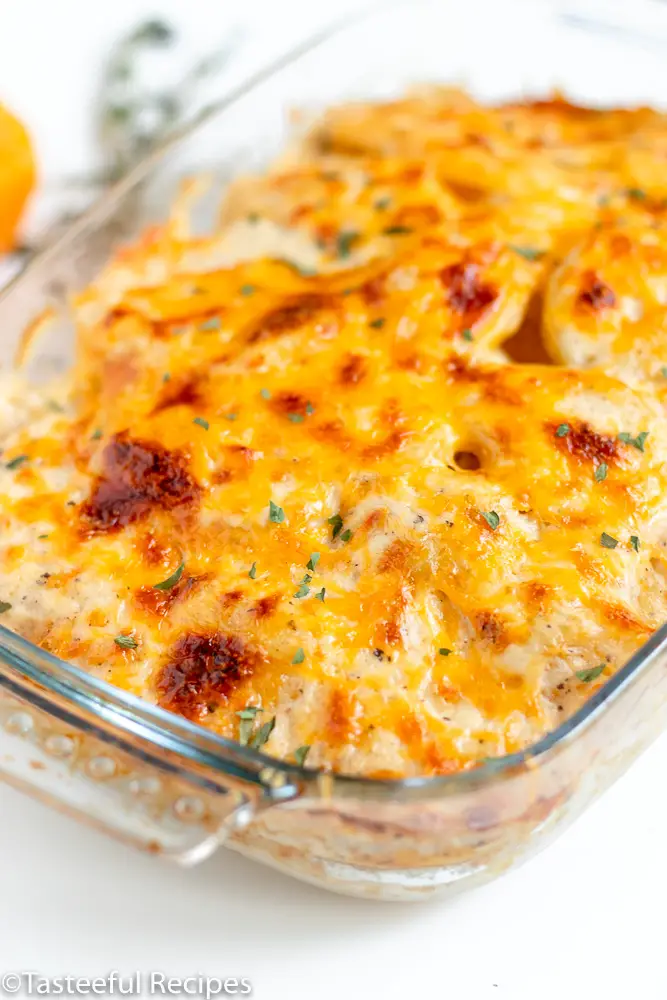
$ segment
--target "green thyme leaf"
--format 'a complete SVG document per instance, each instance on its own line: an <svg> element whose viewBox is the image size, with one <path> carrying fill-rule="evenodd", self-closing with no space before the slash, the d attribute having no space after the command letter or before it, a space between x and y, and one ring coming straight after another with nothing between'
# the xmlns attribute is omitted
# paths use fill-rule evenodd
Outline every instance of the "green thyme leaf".
<svg viewBox="0 0 667 1000"><path fill-rule="evenodd" d="M637 552L639 552L640 545L640 541L639 536L633 534L630 538L630 542L633 549Z"/></svg>
<svg viewBox="0 0 667 1000"><path fill-rule="evenodd" d="M194 424L201 426L204 430L209 430L209 425L208 421L201 417L196 417L193 421Z"/></svg>
<svg viewBox="0 0 667 1000"><path fill-rule="evenodd" d="M6 469L10 470L14 470L18 468L26 462L30 457L26 454L20 454L5 464Z"/></svg>
<svg viewBox="0 0 667 1000"><path fill-rule="evenodd" d="M339 512L328 519L326 522L332 526L332 540L335 540L340 533L343 527L343 519Z"/></svg>
<svg viewBox="0 0 667 1000"><path fill-rule="evenodd" d="M119 647L127 649L134 649L138 647L137 641L131 636L120 634L115 637L114 641Z"/></svg>
<svg viewBox="0 0 667 1000"><path fill-rule="evenodd" d="M307 415L312 415L315 411L315 409L310 401L308 401L305 408L305 411Z"/></svg>
<svg viewBox="0 0 667 1000"><path fill-rule="evenodd" d="M536 248L528 246L522 246L510 244L508 248L525 259L532 262L539 260L544 256L544 252Z"/></svg>
<svg viewBox="0 0 667 1000"><path fill-rule="evenodd" d="M243 718L239 724L239 743L243 746L247 746L253 729L253 719Z"/></svg>
<svg viewBox="0 0 667 1000"><path fill-rule="evenodd" d="M288 413L288 419L293 423L300 423L304 422L304 415L297 413Z"/></svg>
<svg viewBox="0 0 667 1000"><path fill-rule="evenodd" d="M238 414L234 412L229 412L231 413L224 414L224 418L230 421L234 421L238 418Z"/></svg>
<svg viewBox="0 0 667 1000"><path fill-rule="evenodd" d="M631 187L626 189L626 195L630 198L634 200L644 200L647 198L647 194L643 189L635 187Z"/></svg>
<svg viewBox="0 0 667 1000"><path fill-rule="evenodd" d="M240 294L245 297L250 296L256 291L256 287L251 284L243 284L240 289Z"/></svg>
<svg viewBox="0 0 667 1000"><path fill-rule="evenodd" d="M3 601L0 601L0 614L2 614L11 609L12 605L11 603Z"/></svg>
<svg viewBox="0 0 667 1000"><path fill-rule="evenodd" d="M384 234L389 235L404 235L412 233L413 230L409 227L404 226L400 225L394 225L392 226L386 227L383 231Z"/></svg>
<svg viewBox="0 0 667 1000"><path fill-rule="evenodd" d="M636 437L632 437L632 435L626 432L623 432L618 435L618 439L624 443L632 446L644 453L644 445L649 433L648 431L641 431Z"/></svg>
<svg viewBox="0 0 667 1000"><path fill-rule="evenodd" d="M216 317L211 317L205 320L200 323L198 329L203 332L207 332L220 329L221 325L220 317L214 316Z"/></svg>
<svg viewBox="0 0 667 1000"><path fill-rule="evenodd" d="M343 543L347 543L352 537L353 532L349 529L347 529L340 534L340 538Z"/></svg>
<svg viewBox="0 0 667 1000"><path fill-rule="evenodd" d="M316 553L312 553L307 564L307 569L313 572L315 571L320 559L320 554L315 552Z"/></svg>
<svg viewBox="0 0 667 1000"><path fill-rule="evenodd" d="M266 400L270 400L272 395L269 389L264 388L260 390L260 395Z"/></svg>
<svg viewBox="0 0 667 1000"><path fill-rule="evenodd" d="M256 224L260 219L260 215L255 212L249 212L246 217L246 221L251 224Z"/></svg>
<svg viewBox="0 0 667 1000"><path fill-rule="evenodd" d="M557 428L555 434L556 437L561 438L567 435L570 431L570 426L566 423L561 423Z"/></svg>
<svg viewBox="0 0 667 1000"><path fill-rule="evenodd" d="M256 562L253 562L253 563L248 573L249 578L254 580L256 577L257 573Z"/></svg>
<svg viewBox="0 0 667 1000"><path fill-rule="evenodd" d="M384 211L390 207L391 203L391 196L387 196L379 199L374 203L374 208L378 211Z"/></svg>
<svg viewBox="0 0 667 1000"><path fill-rule="evenodd" d="M338 233L336 244L338 258L345 258L349 256L353 245L359 238L360 234L355 231L342 231Z"/></svg>
<svg viewBox="0 0 667 1000"><path fill-rule="evenodd" d="M667 366L663 366L660 370L660 374L664 377L667 378Z"/></svg>
<svg viewBox="0 0 667 1000"><path fill-rule="evenodd" d="M500 517L497 512L493 511L486 512L481 512L483 517L491 529L495 531L500 523Z"/></svg>
<svg viewBox="0 0 667 1000"><path fill-rule="evenodd" d="M596 482L601 482L605 480L607 476L608 471L608 467L606 463L601 463L595 468L594 477Z"/></svg>
<svg viewBox="0 0 667 1000"><path fill-rule="evenodd" d="M169 382L171 378L171 374L169 372L165 372L162 377L163 384Z"/></svg>
<svg viewBox="0 0 667 1000"><path fill-rule="evenodd" d="M307 756L311 748L309 745L304 745L294 750L294 757L298 766L303 767Z"/></svg>
<svg viewBox="0 0 667 1000"><path fill-rule="evenodd" d="M324 604L326 591L324 587L320 590L320 591L315 594L315 598L323 603Z"/></svg>
<svg viewBox="0 0 667 1000"><path fill-rule="evenodd" d="M386 319L383 317L378 317L370 322L369 325L372 328L377 329L381 329L385 325Z"/></svg>
<svg viewBox="0 0 667 1000"><path fill-rule="evenodd" d="M305 659L305 654L303 648L299 647L295 653L291 662L293 665L297 665L303 663Z"/></svg>
<svg viewBox="0 0 667 1000"><path fill-rule="evenodd" d="M275 716L263 724L255 734L250 741L250 746L255 749L261 749L268 741L275 726L276 720Z"/></svg>
<svg viewBox="0 0 667 1000"><path fill-rule="evenodd" d="M297 272L301 277L312 277L317 274L317 270L304 266L303 266L296 262L286 258L281 258L279 262Z"/></svg>
<svg viewBox="0 0 667 1000"><path fill-rule="evenodd" d="M254 720L257 714L263 712L262 707L250 706L246 706L245 708L236 712L236 716L242 720Z"/></svg>
<svg viewBox="0 0 667 1000"><path fill-rule="evenodd" d="M611 549L615 549L618 544L618 540L612 536L605 532L603 532L600 537L600 542L603 547Z"/></svg>
<svg viewBox="0 0 667 1000"><path fill-rule="evenodd" d="M467 328L462 331L462 337L464 341L469 342L473 342L473 335L471 329Z"/></svg>
<svg viewBox="0 0 667 1000"><path fill-rule="evenodd" d="M595 667L574 672L577 678L584 683L590 683L602 674L607 664L603 663Z"/></svg>
<svg viewBox="0 0 667 1000"><path fill-rule="evenodd" d="M446 656L450 655L452 652L452 650L448 648L444 647L439 649L439 655Z"/></svg>
<svg viewBox="0 0 667 1000"><path fill-rule="evenodd" d="M50 536L47 534L41 534L37 536L38 540L41 540L46 539Z"/></svg>
<svg viewBox="0 0 667 1000"><path fill-rule="evenodd" d="M98 428L92 433L91 438L91 440L99 440L102 436L103 431L99 428Z"/></svg>
<svg viewBox="0 0 667 1000"><path fill-rule="evenodd" d="M300 599L308 595L310 591L310 587L306 583L302 583L294 594L293 596Z"/></svg>
<svg viewBox="0 0 667 1000"><path fill-rule="evenodd" d="M278 524L285 522L285 514L283 509L270 500L269 505L269 521Z"/></svg>
<svg viewBox="0 0 667 1000"><path fill-rule="evenodd" d="M179 581L182 577L185 566L185 562L181 561L180 565L177 568L167 579L157 584L153 585L153 589L156 589L164 591L172 589Z"/></svg>

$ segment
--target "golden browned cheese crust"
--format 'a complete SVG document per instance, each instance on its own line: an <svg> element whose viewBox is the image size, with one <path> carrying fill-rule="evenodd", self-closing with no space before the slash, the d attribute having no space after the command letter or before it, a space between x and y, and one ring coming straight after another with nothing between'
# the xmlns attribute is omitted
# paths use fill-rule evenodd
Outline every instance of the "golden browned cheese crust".
<svg viewBox="0 0 667 1000"><path fill-rule="evenodd" d="M0 494L3 623L54 653L173 712L274 755L341 772L386 777L449 773L529 745L582 704L665 621L667 424L665 420L667 263L660 151L667 145L666 120L651 110L598 112L554 100L487 109L460 92L431 89L391 104L333 108L277 167L232 186L212 236L190 236L185 216L200 184L191 181L168 223L121 250L75 304L79 343L72 378L43 392L8 388L0 415L3 455Z"/></svg>

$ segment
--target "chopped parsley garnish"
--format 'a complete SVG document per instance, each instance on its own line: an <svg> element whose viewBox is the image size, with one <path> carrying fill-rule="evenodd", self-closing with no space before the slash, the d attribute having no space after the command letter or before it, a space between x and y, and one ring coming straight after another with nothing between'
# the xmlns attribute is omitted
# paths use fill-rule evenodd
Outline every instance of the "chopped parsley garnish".
<svg viewBox="0 0 667 1000"><path fill-rule="evenodd" d="M647 196L646 192L642 189L635 187L631 187L626 189L626 193L629 198L636 200L645 200Z"/></svg>
<svg viewBox="0 0 667 1000"><path fill-rule="evenodd" d="M595 468L594 477L596 482L601 482L605 480L607 476L608 471L608 467L606 463L601 463Z"/></svg>
<svg viewBox="0 0 667 1000"><path fill-rule="evenodd" d="M544 255L543 251L533 247L527 246L522 246L510 244L509 247L512 251L521 256L525 259L532 262L539 260Z"/></svg>
<svg viewBox="0 0 667 1000"><path fill-rule="evenodd" d="M347 529L340 534L340 538L342 542L346 543L350 540L352 536L352 531L349 529Z"/></svg>
<svg viewBox="0 0 667 1000"><path fill-rule="evenodd" d="M248 573L249 578L254 580L255 578L256 580L257 571L257 567L256 562L253 562L253 563Z"/></svg>
<svg viewBox="0 0 667 1000"><path fill-rule="evenodd" d="M660 370L660 374L664 377L667 378L667 366L663 366Z"/></svg>
<svg viewBox="0 0 667 1000"><path fill-rule="evenodd" d="M281 258L280 262L291 269L297 272L301 277L312 277L317 274L317 270L303 266L296 262L286 258Z"/></svg>
<svg viewBox="0 0 667 1000"><path fill-rule="evenodd" d="M602 674L607 664L603 663L595 667L574 672L577 678L584 683L590 683Z"/></svg>
<svg viewBox="0 0 667 1000"><path fill-rule="evenodd" d="M640 541L639 536L633 534L630 538L630 542L633 549L637 552L639 552L640 545Z"/></svg>
<svg viewBox="0 0 667 1000"><path fill-rule="evenodd" d="M121 634L114 637L114 642L120 647L126 649L134 649L138 647L137 641L131 636Z"/></svg>
<svg viewBox="0 0 667 1000"><path fill-rule="evenodd" d="M101 428L97 428L92 434L91 436L91 440L99 440L102 436L103 433Z"/></svg>
<svg viewBox="0 0 667 1000"><path fill-rule="evenodd" d="M443 656L447 656L451 654L452 650L448 648L444 647L439 649L439 655Z"/></svg>
<svg viewBox="0 0 667 1000"><path fill-rule="evenodd" d="M256 212L249 212L246 217L247 222L251 224L256 224L260 219L260 215Z"/></svg>
<svg viewBox="0 0 667 1000"><path fill-rule="evenodd" d="M179 581L182 577L185 566L185 562L181 561L180 565L177 568L167 579L157 584L153 585L153 589L163 590L164 591L172 589Z"/></svg>
<svg viewBox="0 0 667 1000"><path fill-rule="evenodd" d="M570 426L566 423L561 423L557 428L555 434L556 437L561 438L567 435L570 430Z"/></svg>
<svg viewBox="0 0 667 1000"><path fill-rule="evenodd" d="M201 417L196 417L193 421L194 424L201 426L204 430L209 430L209 425L208 421Z"/></svg>
<svg viewBox="0 0 667 1000"><path fill-rule="evenodd" d="M240 720L239 729L239 742L244 746L248 744L253 728L255 719L257 714L262 712L263 708L252 706L247 707L235 713Z"/></svg>
<svg viewBox="0 0 667 1000"><path fill-rule="evenodd" d="M264 400L270 400L272 395L269 389L264 388L260 390L260 394Z"/></svg>
<svg viewBox="0 0 667 1000"><path fill-rule="evenodd" d="M386 321L384 317L378 317L370 322L369 325L372 328L376 329L380 329L384 326Z"/></svg>
<svg viewBox="0 0 667 1000"><path fill-rule="evenodd" d="M275 726L276 720L275 716L274 716L260 727L250 741L250 746L255 749L260 749L267 743Z"/></svg>
<svg viewBox="0 0 667 1000"><path fill-rule="evenodd" d="M285 519L285 514L283 508L277 505L270 499L269 506L269 521L278 524L283 523Z"/></svg>
<svg viewBox="0 0 667 1000"><path fill-rule="evenodd" d="M250 296L255 293L256 288L253 284L244 284L240 289L240 294L243 296Z"/></svg>
<svg viewBox="0 0 667 1000"><path fill-rule="evenodd" d="M297 665L303 663L305 659L305 654L303 648L299 647L295 653L291 662L293 665Z"/></svg>
<svg viewBox="0 0 667 1000"><path fill-rule="evenodd" d="M307 415L312 415L315 411L314 407L313 406L310 401L308 401L305 408L305 411Z"/></svg>
<svg viewBox="0 0 667 1000"><path fill-rule="evenodd" d="M634 439L630 433L623 432L618 435L618 439L624 443L632 446L644 453L644 445L649 433L648 431L641 431Z"/></svg>
<svg viewBox="0 0 667 1000"><path fill-rule="evenodd" d="M467 328L462 331L462 337L464 341L469 342L473 342L473 336L472 332L470 328Z"/></svg>
<svg viewBox="0 0 667 1000"><path fill-rule="evenodd" d="M615 549L618 544L618 540L612 536L605 532L603 532L600 537L600 542L603 547L611 549Z"/></svg>
<svg viewBox="0 0 667 1000"><path fill-rule="evenodd" d="M27 461L28 461L29 457L27 454L20 454L5 464L6 469L13 470L18 468Z"/></svg>
<svg viewBox="0 0 667 1000"><path fill-rule="evenodd" d="M11 603L3 601L0 601L0 614L1 614L7 611L12 607Z"/></svg>
<svg viewBox="0 0 667 1000"><path fill-rule="evenodd" d="M336 244L337 254L339 258L345 258L350 255L352 246L359 238L360 234L355 231L342 231L338 233Z"/></svg>
<svg viewBox="0 0 667 1000"><path fill-rule="evenodd" d="M322 589L314 595L316 599L321 601L323 604L325 600L326 589L323 586Z"/></svg>
<svg viewBox="0 0 667 1000"><path fill-rule="evenodd" d="M206 332L220 329L221 325L220 317L210 317L199 324L199 330Z"/></svg>
<svg viewBox="0 0 667 1000"><path fill-rule="evenodd" d="M335 540L340 533L343 527L343 519L339 512L328 519L326 522L332 526L332 540Z"/></svg>
<svg viewBox="0 0 667 1000"><path fill-rule="evenodd" d="M401 225L395 225L387 227L383 230L383 234L390 235L403 235L412 233L413 230L409 227Z"/></svg>
<svg viewBox="0 0 667 1000"><path fill-rule="evenodd" d="M224 418L230 421L234 421L238 418L238 414L234 412L229 412L231 413L224 414Z"/></svg>
<svg viewBox="0 0 667 1000"><path fill-rule="evenodd" d="M495 531L500 523L500 517L497 512L493 511L481 512L483 517L491 529Z"/></svg>
<svg viewBox="0 0 667 1000"><path fill-rule="evenodd" d="M46 539L50 536L47 534L41 534L37 536L38 540L41 540Z"/></svg>
<svg viewBox="0 0 667 1000"><path fill-rule="evenodd" d="M374 208L379 211L385 211L390 206L391 202L391 197L387 196L377 200L374 205Z"/></svg>
<svg viewBox="0 0 667 1000"><path fill-rule="evenodd" d="M294 595L295 598L302 598L308 595L310 591L310 588L308 584L312 581L312 577L306 573L297 590Z"/></svg>
<svg viewBox="0 0 667 1000"><path fill-rule="evenodd" d="M300 423L304 422L304 415L297 413L288 413L288 419L293 423Z"/></svg>
<svg viewBox="0 0 667 1000"><path fill-rule="evenodd" d="M320 559L320 553L312 553L309 560L307 564L307 569L314 572Z"/></svg>
<svg viewBox="0 0 667 1000"><path fill-rule="evenodd" d="M169 372L165 372L162 377L163 384L169 382L171 378L171 374Z"/></svg>
<svg viewBox="0 0 667 1000"><path fill-rule="evenodd" d="M307 756L310 750L311 749L309 745L304 745L294 750L294 757L298 766L303 767Z"/></svg>

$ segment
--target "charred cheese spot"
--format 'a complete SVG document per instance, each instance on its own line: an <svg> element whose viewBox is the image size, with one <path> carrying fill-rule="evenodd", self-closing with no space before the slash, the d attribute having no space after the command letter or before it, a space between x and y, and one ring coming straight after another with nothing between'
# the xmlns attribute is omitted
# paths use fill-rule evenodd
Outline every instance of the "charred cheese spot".
<svg viewBox="0 0 667 1000"><path fill-rule="evenodd" d="M617 439L597 432L585 423L571 424L567 433L563 435L557 434L558 424L551 422L546 425L546 433L555 443L558 449L580 460L592 462L597 465L602 463L613 464L619 459L619 449Z"/></svg>
<svg viewBox="0 0 667 1000"><path fill-rule="evenodd" d="M250 679L264 662L264 657L258 650L247 644L239 636L216 632L211 634L189 633L181 637L170 650L166 661L159 669L155 683L155 689L160 706L195 721L206 716L209 704L224 702L246 682Z"/></svg>
<svg viewBox="0 0 667 1000"><path fill-rule="evenodd" d="M203 585L211 579L210 575L182 577L177 584L168 590L161 590L154 587L142 587L135 593L135 601L140 610L161 618L166 617L175 605L182 603Z"/></svg>
<svg viewBox="0 0 667 1000"><path fill-rule="evenodd" d="M317 332L324 333L335 332L334 300L328 296L312 294L302 296L288 304L275 309L257 321L247 333L247 343L252 345L273 339L287 333L296 331L319 320Z"/></svg>
<svg viewBox="0 0 667 1000"><path fill-rule="evenodd" d="M617 302L615 293L594 271L588 271L583 276L578 298L579 307L597 312L601 312L606 309L613 308Z"/></svg>
<svg viewBox="0 0 667 1000"><path fill-rule="evenodd" d="M344 386L357 385L365 378L367 369L367 359L358 354L350 354L342 365L339 378L340 384Z"/></svg>
<svg viewBox="0 0 667 1000"><path fill-rule="evenodd" d="M115 531L141 519L157 508L167 511L197 508L202 491L189 471L187 459L181 452L172 452L156 443L131 439L126 432L114 437L105 449L103 457L103 472L97 481L89 499L82 504L80 511L82 531L87 534Z"/></svg>
<svg viewBox="0 0 667 1000"><path fill-rule="evenodd" d="M499 292L492 285L484 281L480 274L480 265L473 261L463 261L444 268L440 274L440 280L446 291L447 299L450 308L461 317L463 327L472 326L476 323L496 300Z"/></svg>

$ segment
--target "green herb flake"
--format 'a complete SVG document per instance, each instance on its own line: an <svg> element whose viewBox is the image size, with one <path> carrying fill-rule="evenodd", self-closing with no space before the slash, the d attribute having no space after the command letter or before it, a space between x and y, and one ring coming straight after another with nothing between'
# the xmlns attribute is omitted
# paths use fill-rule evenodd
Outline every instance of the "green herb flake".
<svg viewBox="0 0 667 1000"><path fill-rule="evenodd" d="M359 239L360 234L355 231L342 231L337 234L336 244L337 256L343 259L349 257L350 255L353 244Z"/></svg>
<svg viewBox="0 0 667 1000"><path fill-rule="evenodd" d="M11 609L12 605L11 603L3 601L0 601L0 614L2 614Z"/></svg>
<svg viewBox="0 0 667 1000"><path fill-rule="evenodd" d="M226 419L230 421L234 421L238 418L238 414L234 412L229 412L231 413L224 414L224 419Z"/></svg>
<svg viewBox="0 0 667 1000"><path fill-rule="evenodd" d="M570 425L566 423L561 423L557 428L555 432L555 437L560 438L565 437L570 431Z"/></svg>
<svg viewBox="0 0 667 1000"><path fill-rule="evenodd" d="M48 539L49 535L47 534L41 534L37 536L38 540L41 540Z"/></svg>
<svg viewBox="0 0 667 1000"><path fill-rule="evenodd" d="M262 398L266 400L270 400L272 397L270 390L264 388L260 390L260 394Z"/></svg>
<svg viewBox="0 0 667 1000"><path fill-rule="evenodd" d="M608 467L606 463L600 463L595 469L594 473L594 477L596 482L601 482L605 480L607 476L608 471Z"/></svg>
<svg viewBox="0 0 667 1000"><path fill-rule="evenodd" d="M26 454L20 454L5 464L6 469L10 470L14 470L18 468L26 462L30 457Z"/></svg>
<svg viewBox="0 0 667 1000"><path fill-rule="evenodd" d="M283 508L277 505L270 499L269 506L269 521L278 524L285 522L285 514Z"/></svg>
<svg viewBox="0 0 667 1000"><path fill-rule="evenodd" d="M500 517L497 512L493 511L481 512L483 517L491 529L495 531L498 527L500 523Z"/></svg>
<svg viewBox="0 0 667 1000"><path fill-rule="evenodd" d="M288 419L293 423L303 423L305 418L302 414L296 413L288 413Z"/></svg>
<svg viewBox="0 0 667 1000"><path fill-rule="evenodd" d="M124 649L136 649L138 645L137 641L131 636L121 634L114 637L115 644Z"/></svg>
<svg viewBox="0 0 667 1000"><path fill-rule="evenodd" d="M603 672L607 664L603 663L595 667L579 671L575 671L575 674L578 679L584 683L589 683L598 678Z"/></svg>
<svg viewBox="0 0 667 1000"><path fill-rule="evenodd" d="M214 316L202 321L199 325L198 329L203 332L207 332L217 330L219 330L221 326L221 322L220 317Z"/></svg>
<svg viewBox="0 0 667 1000"><path fill-rule="evenodd" d="M667 366L663 366L660 370L660 375L661 373L662 377L667 378Z"/></svg>
<svg viewBox="0 0 667 1000"><path fill-rule="evenodd" d="M603 532L600 537L600 543L603 547L611 549L615 549L618 544L618 540L612 536L605 532Z"/></svg>
<svg viewBox="0 0 667 1000"><path fill-rule="evenodd" d="M536 248L528 246L522 246L510 244L508 248L525 259L532 262L539 260L544 256L544 252Z"/></svg>
<svg viewBox="0 0 667 1000"><path fill-rule="evenodd" d="M452 650L448 648L444 647L439 649L439 655L444 656L449 656L452 652Z"/></svg>
<svg viewBox="0 0 667 1000"><path fill-rule="evenodd" d="M624 443L632 446L644 453L644 447L646 440L649 435L649 431L642 431L635 437L626 432L623 432L618 435L619 440Z"/></svg>
<svg viewBox="0 0 667 1000"><path fill-rule="evenodd" d="M300 265L299 263L286 258L281 258L279 262L288 267L303 277L313 277L317 275L317 271L315 269Z"/></svg>
<svg viewBox="0 0 667 1000"><path fill-rule="evenodd" d="M249 284L243 284L240 289L240 294L245 297L249 297L249 296L253 295L256 290L256 286Z"/></svg>
<svg viewBox="0 0 667 1000"><path fill-rule="evenodd" d="M343 519L339 512L328 519L327 523L332 526L332 540L335 540L340 533L343 527Z"/></svg>
<svg viewBox="0 0 667 1000"><path fill-rule="evenodd" d="M467 328L462 331L461 335L464 341L469 342L473 342L473 336L472 332L470 328Z"/></svg>
<svg viewBox="0 0 667 1000"><path fill-rule="evenodd" d="M340 538L343 543L349 542L352 537L353 532L349 529L347 529L340 534Z"/></svg>
<svg viewBox="0 0 667 1000"><path fill-rule="evenodd" d="M240 720L239 729L239 741L241 745L246 746L250 739L254 725L254 722L257 714L262 712L263 708L252 706L249 706L235 713Z"/></svg>
<svg viewBox="0 0 667 1000"><path fill-rule="evenodd" d="M631 545L635 552L639 552L640 545L640 541L639 536L635 535L630 536L630 541Z"/></svg>
<svg viewBox="0 0 667 1000"><path fill-rule="evenodd" d="M322 589L314 595L316 599L321 601L323 604L325 600L326 590L323 586Z"/></svg>
<svg viewBox="0 0 667 1000"><path fill-rule="evenodd" d="M409 227L401 225L395 225L387 227L382 231L386 235L406 235L412 233L413 230Z"/></svg>
<svg viewBox="0 0 667 1000"><path fill-rule="evenodd" d="M307 564L307 569L313 572L315 571L320 559L320 553L312 553L309 560Z"/></svg>
<svg viewBox="0 0 667 1000"><path fill-rule="evenodd" d="M163 384L169 382L171 378L171 374L169 372L165 372L162 377Z"/></svg>
<svg viewBox="0 0 667 1000"><path fill-rule="evenodd" d="M299 599L306 597L310 592L310 588L306 582L302 582L293 596Z"/></svg>
<svg viewBox="0 0 667 1000"><path fill-rule="evenodd" d="M254 735L250 741L250 746L255 749L261 749L268 741L275 726L276 720L275 716L274 716L260 727L258 731Z"/></svg>
<svg viewBox="0 0 667 1000"><path fill-rule="evenodd" d="M244 709L240 710L235 713L237 717L244 721L253 721L258 713L264 712L261 707L251 706L246 706Z"/></svg>
<svg viewBox="0 0 667 1000"><path fill-rule="evenodd" d="M298 766L303 767L307 756L311 748L309 745L304 745L294 750L294 758Z"/></svg>
<svg viewBox="0 0 667 1000"><path fill-rule="evenodd" d="M299 647L295 653L291 662L293 665L297 665L303 663L305 659L305 654L303 648Z"/></svg>
<svg viewBox="0 0 667 1000"><path fill-rule="evenodd" d="M390 196L386 196L377 200L374 205L375 210L380 211L384 211L390 207L392 198Z"/></svg>
<svg viewBox="0 0 667 1000"><path fill-rule="evenodd" d="M305 408L306 415L311 415L315 412L315 408L313 406L310 401L308 401Z"/></svg>
<svg viewBox="0 0 667 1000"><path fill-rule="evenodd" d="M255 578L256 580L257 571L257 567L256 562L253 562L253 563L248 573L249 578L254 580Z"/></svg>
<svg viewBox="0 0 667 1000"><path fill-rule="evenodd" d="M97 428L92 434L91 436L91 440L97 440L101 439L103 433L101 429Z"/></svg>
<svg viewBox="0 0 667 1000"><path fill-rule="evenodd" d="M369 325L372 328L377 329L381 329L385 325L386 319L383 317L378 317L370 322Z"/></svg>
<svg viewBox="0 0 667 1000"><path fill-rule="evenodd" d="M172 589L180 580L183 574L185 566L185 562L181 561L180 565L177 568L167 579L157 584L153 585L153 589L164 591Z"/></svg>
<svg viewBox="0 0 667 1000"><path fill-rule="evenodd" d="M643 189L635 187L631 187L626 189L626 196L634 200L639 200L641 201L646 200L647 196L646 192Z"/></svg>
<svg viewBox="0 0 667 1000"><path fill-rule="evenodd" d="M247 214L246 219L247 222L253 225L260 221L260 215L255 212L251 212Z"/></svg>
<svg viewBox="0 0 667 1000"><path fill-rule="evenodd" d="M209 422L201 417L197 417L193 419L193 424L200 426L205 430L209 430Z"/></svg>

